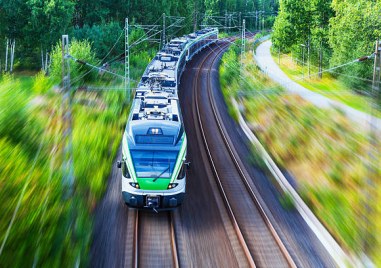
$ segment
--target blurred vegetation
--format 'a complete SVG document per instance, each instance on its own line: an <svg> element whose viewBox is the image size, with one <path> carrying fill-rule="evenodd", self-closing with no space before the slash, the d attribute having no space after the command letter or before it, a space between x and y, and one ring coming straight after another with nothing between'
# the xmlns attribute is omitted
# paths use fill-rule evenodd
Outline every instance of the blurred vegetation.
<svg viewBox="0 0 381 268"><path fill-rule="evenodd" d="M100 75L93 71L87 74L90 68L72 63L71 68L71 76L73 84L73 144L75 183L73 196L69 198L62 179L62 166L64 145L62 141L63 134L62 111L61 107L62 97L58 84L61 74L61 51L58 44L54 51L50 76L41 71L33 77L2 75L0 79L0 210L1 217L0 226L0 267L23 267L27 266L46 267L75 267L77 262L82 266L88 266L89 250L92 236L93 212L97 203L107 187L107 179L119 146L126 121L129 107L121 81L107 75ZM132 78L138 80L152 57L154 47L147 51L136 52L131 56ZM70 52L77 57L93 63L99 63L88 41L75 41L71 42ZM109 86L117 90L91 91L85 90L89 84L101 89ZM109 67L119 72L123 67L122 62L116 61Z"/></svg>
<svg viewBox="0 0 381 268"><path fill-rule="evenodd" d="M291 57L290 54L281 54L279 58L278 52L273 49L271 50L274 60L285 73L292 79L304 87L323 95L329 98L343 103L353 108L366 113L370 113L370 107L369 103L372 101L369 96L360 94L344 81L347 75L343 74L338 78L335 71L331 72L333 73L325 72L322 78L318 78L318 67L311 65L311 77L308 77L308 67L306 62L303 66L299 60ZM366 84L364 81L362 88L371 88L371 80L368 80ZM376 116L381 117L381 111L373 111ZM278 63L280 58L280 64Z"/></svg>
<svg viewBox="0 0 381 268"><path fill-rule="evenodd" d="M381 236L378 231L381 223L380 193L381 189L380 184L376 183L381 176L381 158L380 154L381 146L378 142L377 148L372 148L369 142L369 137L365 130L358 129L340 110L318 108L298 96L287 93L260 71L255 62L251 53L245 53L242 70L238 76L240 60L239 50L233 45L223 57L220 69L220 77L222 89L228 104L231 97L236 98L243 106L243 114L252 129L276 162L283 168L291 172L297 183L297 190L304 200L338 241L347 248L359 253L364 250L370 256L377 266L381 265L381 258L378 251L381 246ZM289 196L282 196L280 202L288 209L293 208ZM376 158L370 162L368 154L372 149ZM369 186L369 178L375 183L373 188ZM254 159L257 154L253 151Z"/></svg>

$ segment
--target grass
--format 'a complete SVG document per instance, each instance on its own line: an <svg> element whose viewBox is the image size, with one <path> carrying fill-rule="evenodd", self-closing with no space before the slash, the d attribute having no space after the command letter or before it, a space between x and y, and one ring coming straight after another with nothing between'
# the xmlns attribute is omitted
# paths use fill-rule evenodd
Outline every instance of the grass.
<svg viewBox="0 0 381 268"><path fill-rule="evenodd" d="M73 146L74 174L73 195L69 195L68 182L63 181L62 164L64 160L63 124L61 107L62 97L60 93L51 90L54 83L50 77L46 77L40 73L30 75L24 73L11 76L7 75L0 76L0 245L6 239L5 235L18 202L20 201L20 207L0 258L0 267L23 267L35 264L39 267L73 267L79 259L81 267L89 264L89 251L91 242L93 223L93 212L97 203L103 195L107 185L107 180L115 156L121 140L129 109L124 92L96 92L76 91L73 97ZM141 56L134 55L135 61L141 60L133 66L133 79L138 80L151 57L144 51ZM123 88L123 85L108 77L92 83L99 86ZM24 195L21 194L26 184Z"/></svg>
<svg viewBox="0 0 381 268"><path fill-rule="evenodd" d="M63 266L73 266L79 256L82 265L87 265L92 226L92 211L107 185L106 180L122 135L122 130L127 116L126 109L123 109L123 99L117 96L109 98L119 93L108 93L95 95L94 93L79 93L74 96L73 120L74 176L74 195L68 199L68 183L62 180L63 145L62 136L63 126L60 105L62 96L57 93L41 95L35 93L32 89L40 80L26 77L16 78L6 76L0 84L0 101L2 105L0 121L2 127L0 131L0 179L1 192L0 199L0 213L2 217L0 224L0 242L5 241L5 234L17 204L21 202L20 207L0 259L0 267L17 267L32 266L33 262L40 266L52 267ZM76 102L79 98L105 103L101 108L93 107ZM37 97L43 101L34 102ZM75 211L76 217L70 216Z"/></svg>
<svg viewBox="0 0 381 268"><path fill-rule="evenodd" d="M278 53L274 52L272 54L274 61L278 64L282 71L286 73L290 78L309 90L319 93L329 98L345 104L355 109L366 113L370 113L371 99L368 97L357 94L341 80L334 77L329 73L323 73L321 80L318 76L318 68L312 65L310 69L311 77L308 79L308 66L304 66L297 64L295 59L293 60L289 55L283 54L280 56L280 65L279 62ZM381 118L381 112L377 111L375 115Z"/></svg>
<svg viewBox="0 0 381 268"><path fill-rule="evenodd" d="M370 148L368 135L355 127L339 110L318 108L298 96L287 93L263 74L255 64L251 53L246 53L243 70L241 72L242 79L237 75L233 75L235 66L239 65L239 55L231 50L223 56L220 68L220 77L222 89L225 99L236 98L244 105L244 116L266 149L277 163L292 174L297 184L298 191L304 200L341 245L348 249L358 253L364 250L363 245L365 240L370 245L365 250L377 266L381 266L381 257L378 253L381 243L381 235L379 231L381 226L381 185L377 182L373 188L369 188L367 178L371 178L376 183L381 176L381 166L375 163L381 163L381 146L379 142L374 152L375 159L372 160L373 173L369 172L368 155ZM281 196L280 201L286 209L292 209L292 204L287 196ZM253 159L257 156L253 150ZM275 89L270 92L268 88ZM338 81L324 80L333 82Z"/></svg>

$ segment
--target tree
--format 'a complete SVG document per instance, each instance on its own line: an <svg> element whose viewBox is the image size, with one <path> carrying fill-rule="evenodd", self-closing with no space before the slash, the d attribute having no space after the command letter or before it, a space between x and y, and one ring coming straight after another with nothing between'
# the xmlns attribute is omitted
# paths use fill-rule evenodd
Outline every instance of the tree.
<svg viewBox="0 0 381 268"><path fill-rule="evenodd" d="M320 53L310 53L310 59L312 63L318 63L321 70L323 64L330 55L330 48L328 42L328 34L329 20L333 15L331 7L331 0L304 0L300 1L296 0L280 1L280 11L278 16L275 21L272 39L275 48L279 49L284 52L288 52L292 51L297 53L301 53L301 44L308 46L310 51L317 51Z"/></svg>
<svg viewBox="0 0 381 268"><path fill-rule="evenodd" d="M335 17L331 18L330 22L329 37L329 42L333 52L331 60L331 65L339 65L345 63L362 56L371 54L374 50L374 44L376 39L380 37L381 22L380 18L381 10L381 1L355 0L333 0L332 7L335 13ZM358 77L372 79L372 69L373 63L370 61L351 65L340 70L347 74ZM352 79L346 78L346 81L357 90L363 90L364 82L358 79Z"/></svg>
<svg viewBox="0 0 381 268"><path fill-rule="evenodd" d="M91 49L91 45L89 41L80 41L72 40L70 43L69 52L72 56L83 61L93 64L97 64L97 60L94 53ZM71 82L77 85L83 84L83 82L91 80L94 76L94 71L88 73L90 67L85 66L71 60L70 65L70 76L72 80ZM54 48L52 54L51 78L56 82L61 81L62 73L62 48L59 42Z"/></svg>
<svg viewBox="0 0 381 268"><path fill-rule="evenodd" d="M27 0L27 4L30 11L30 22L24 32L24 39L36 42L41 44L43 48L48 49L60 39L61 35L67 34L73 17L74 9L74 2L65 0ZM37 40L33 40L35 36Z"/></svg>
<svg viewBox="0 0 381 268"><path fill-rule="evenodd" d="M289 52L291 47L295 44L297 39L293 24L292 25L290 17L292 15L288 12L287 7L282 0L280 7L279 14L277 17L274 24L272 38L273 43L275 48L279 49L284 52Z"/></svg>
<svg viewBox="0 0 381 268"><path fill-rule="evenodd" d="M106 20L108 13L109 15L109 10L105 7L102 1L96 0L80 0L82 1L77 1L75 6L74 21L74 26L80 28L86 25L92 26L92 25L101 23L104 20ZM117 1L113 1L111 2L115 2Z"/></svg>

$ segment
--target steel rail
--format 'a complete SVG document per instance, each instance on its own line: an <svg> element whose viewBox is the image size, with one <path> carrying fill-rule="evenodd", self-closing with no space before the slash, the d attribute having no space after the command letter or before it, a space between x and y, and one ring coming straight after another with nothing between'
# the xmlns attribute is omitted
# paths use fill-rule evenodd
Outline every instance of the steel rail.
<svg viewBox="0 0 381 268"><path fill-rule="evenodd" d="M179 268L179 261L177 248L176 241L175 229L174 224L174 220L173 213L169 211L170 230L171 236L171 243L172 253L173 263L175 268Z"/></svg>
<svg viewBox="0 0 381 268"><path fill-rule="evenodd" d="M211 152L209 146L207 142L205 132L202 123L201 118L200 111L197 99L197 91L199 79L201 75L200 74L206 61L214 54L216 54L216 59L230 44L225 44L221 47L219 47L217 53L213 50L205 56L198 69L196 74L194 78L193 89L193 95L194 101L196 108L197 118L197 122L201 131L205 148L209 157L208 157L220 191L226 207L239 241L249 264L252 267L256 267L254 260L252 256L239 226L232 208L226 194L224 190L219 176L217 170L216 166L212 158Z"/></svg>
<svg viewBox="0 0 381 268"><path fill-rule="evenodd" d="M133 246L133 267L138 268L139 266L139 253L140 255L139 248L140 241L139 238L139 224L143 224L139 220L139 210L136 210L134 216L135 214L134 225ZM172 255L172 259L173 267L178 268L179 268L179 261L177 248L176 243L176 238L175 234L174 223L173 224L174 219L172 213L168 211L168 222L170 230L170 239Z"/></svg>
<svg viewBox="0 0 381 268"><path fill-rule="evenodd" d="M135 217L134 234L134 239L133 246L134 250L133 251L134 255L133 257L134 259L133 264L134 262L134 267L137 268L139 267L139 212L137 209L135 212Z"/></svg>
<svg viewBox="0 0 381 268"><path fill-rule="evenodd" d="M227 148L228 148L229 154L235 165L246 188L248 192L259 212L261 216L269 230L280 249L287 262L290 267L297 267L290 254L277 233L275 229L271 223L258 199L251 186L244 171L244 167L241 166L232 148L230 138L226 134L226 128L222 125L220 115L216 106L214 95L212 88L212 82L211 75L212 69L211 67L207 72L208 85L207 90L209 99L213 113L221 135ZM215 62L218 57L216 57L211 64L213 68Z"/></svg>

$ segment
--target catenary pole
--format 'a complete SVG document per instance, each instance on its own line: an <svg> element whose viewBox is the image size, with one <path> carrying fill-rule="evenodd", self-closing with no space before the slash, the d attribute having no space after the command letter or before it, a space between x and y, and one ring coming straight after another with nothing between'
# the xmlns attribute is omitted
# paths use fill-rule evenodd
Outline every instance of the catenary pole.
<svg viewBox="0 0 381 268"><path fill-rule="evenodd" d="M129 38L129 22L127 17L125 20L125 73L124 82L125 90L127 97L128 100L130 100L130 94L131 96L130 87L130 62L129 55L130 57Z"/></svg>

